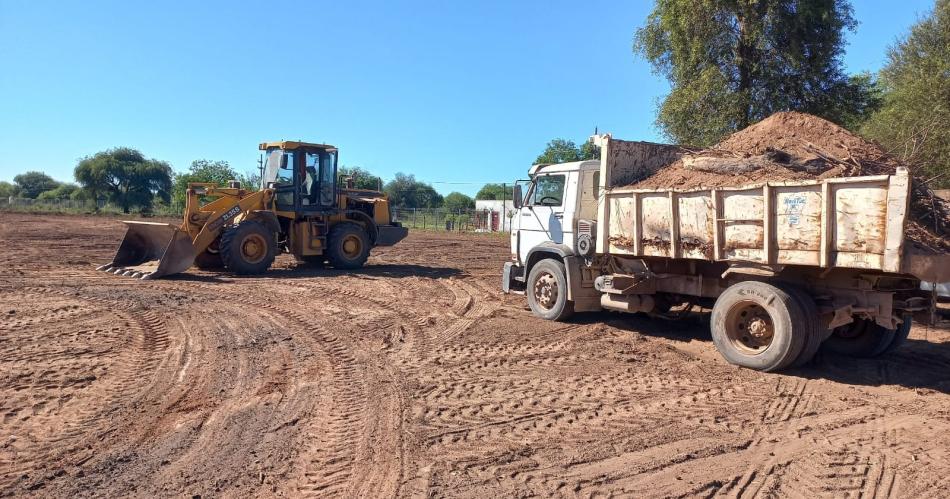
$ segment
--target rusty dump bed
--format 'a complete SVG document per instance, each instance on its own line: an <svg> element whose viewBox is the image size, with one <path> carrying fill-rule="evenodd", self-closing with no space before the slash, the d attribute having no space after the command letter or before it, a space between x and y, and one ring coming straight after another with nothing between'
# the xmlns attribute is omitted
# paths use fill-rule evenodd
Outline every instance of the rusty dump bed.
<svg viewBox="0 0 950 499"><path fill-rule="evenodd" d="M914 276L923 281L950 282L950 254L918 254L906 247L904 230L909 206L910 180L907 170L899 169L896 174L803 181L773 182L738 187L692 190L613 188L619 178L632 175L623 158L631 158L632 143L607 138L602 146L601 176L604 193L600 202L597 247L607 254L744 262L772 265L797 265L867 269Z"/></svg>

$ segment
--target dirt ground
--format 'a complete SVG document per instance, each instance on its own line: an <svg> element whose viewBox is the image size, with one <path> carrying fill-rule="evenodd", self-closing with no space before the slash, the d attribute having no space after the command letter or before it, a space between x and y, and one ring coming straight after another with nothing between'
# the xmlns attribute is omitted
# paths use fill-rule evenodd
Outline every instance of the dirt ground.
<svg viewBox="0 0 950 499"><path fill-rule="evenodd" d="M857 360L820 354L814 366L781 374L763 374L727 365L715 352L702 317L674 323L609 313L582 316L568 325L535 320L518 296L505 297L499 290L501 265L508 255L506 238L417 232L395 247L376 251L367 268L355 273L299 268L284 255L266 277L244 278L193 271L176 279L141 281L94 271L95 265L109 261L125 229L116 219L0 214L0 495L57 497L94 496L399 496L509 497L555 495L661 497L694 496L947 497L950 486L950 330L916 327L903 350L879 360Z"/></svg>

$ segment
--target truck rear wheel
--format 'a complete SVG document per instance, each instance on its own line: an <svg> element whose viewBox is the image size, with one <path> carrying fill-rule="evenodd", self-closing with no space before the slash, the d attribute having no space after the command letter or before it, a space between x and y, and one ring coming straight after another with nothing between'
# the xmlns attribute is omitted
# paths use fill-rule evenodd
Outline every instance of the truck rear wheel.
<svg viewBox="0 0 950 499"><path fill-rule="evenodd" d="M824 337L822 333L821 321L818 312L816 304L809 294L799 287L792 284L781 284L780 287L793 297L798 303L804 312L803 317L805 329L807 330L803 348L801 352L791 365L791 367L799 367L803 366L811 361L820 349Z"/></svg>
<svg viewBox="0 0 950 499"><path fill-rule="evenodd" d="M369 238L365 230L355 223L344 222L336 225L329 231L328 237L327 258L332 266L338 269L354 269L362 267L368 258L370 250L370 243Z"/></svg>
<svg viewBox="0 0 950 499"><path fill-rule="evenodd" d="M533 313L539 317L549 320L560 321L565 320L573 314L573 303L567 299L568 288L565 268L563 263L552 259L543 259L534 265L529 274L526 288L526 293L529 305Z"/></svg>
<svg viewBox="0 0 950 499"><path fill-rule="evenodd" d="M732 285L718 298L712 310L711 331L714 344L722 356L732 364L762 371L774 371L785 368L797 359L804 346L810 323L801 319L804 313L800 304L793 296L780 288L763 282L747 281Z"/></svg>
<svg viewBox="0 0 950 499"><path fill-rule="evenodd" d="M831 336L824 342L823 346L826 351L849 356L867 358L876 356L896 350L907 338L911 325L910 317L905 317L905 321L893 330L889 330L869 319L857 319L850 323L834 329Z"/></svg>
<svg viewBox="0 0 950 499"><path fill-rule="evenodd" d="M245 221L225 230L221 237L220 248L221 259L227 269L241 275L250 275L263 273L269 268L275 259L276 251L276 242L273 234L261 223L254 221Z"/></svg>

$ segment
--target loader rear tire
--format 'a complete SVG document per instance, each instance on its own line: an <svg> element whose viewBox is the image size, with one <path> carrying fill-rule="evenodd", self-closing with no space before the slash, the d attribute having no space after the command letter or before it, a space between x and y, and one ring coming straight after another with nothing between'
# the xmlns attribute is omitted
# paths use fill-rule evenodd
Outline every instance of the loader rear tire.
<svg viewBox="0 0 950 499"><path fill-rule="evenodd" d="M711 325L712 338L718 351L730 363L752 369L771 372L787 367L798 358L803 349L810 332L811 321L803 320L804 310L797 299L779 287L764 282L744 281L733 285L719 296L712 310Z"/></svg>
<svg viewBox="0 0 950 499"><path fill-rule="evenodd" d="M362 267L368 258L371 244L366 231L360 226L354 223L344 222L332 227L328 235L327 259L334 268L341 269L356 269Z"/></svg>
<svg viewBox="0 0 950 499"><path fill-rule="evenodd" d="M225 230L221 237L220 248L221 259L227 269L239 275L250 275L263 273L269 268L275 259L276 251L276 242L273 233L269 231L267 227L256 221L245 221Z"/></svg>

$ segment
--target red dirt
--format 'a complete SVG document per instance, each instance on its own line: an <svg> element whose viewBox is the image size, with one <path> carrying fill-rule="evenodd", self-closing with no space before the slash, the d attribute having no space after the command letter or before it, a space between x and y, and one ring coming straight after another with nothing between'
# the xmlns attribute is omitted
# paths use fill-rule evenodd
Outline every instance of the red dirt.
<svg viewBox="0 0 950 499"><path fill-rule="evenodd" d="M950 491L950 330L915 327L905 348L879 360L859 360L820 354L814 366L781 374L764 374L727 365L717 354L702 320L668 322L614 314L583 314L567 325L542 321L527 312L523 298L499 293L500 268L508 253L506 238L415 231L398 246L377 250L365 269L355 272L300 268L284 255L269 274L251 279L192 270L176 279L141 281L94 271L95 265L109 260L124 230L112 219L0 213L0 468L0 495L51 497L98 496L416 496L499 497L551 495L665 497L674 496L946 496Z"/></svg>
<svg viewBox="0 0 950 499"><path fill-rule="evenodd" d="M733 134L700 155L731 156L742 158L762 155L777 150L789 155L791 164L808 164L817 167L817 171L809 172L775 161L762 168L736 175L696 171L685 168L681 159L635 185L639 188L658 189L669 188L686 189L730 187L774 181L800 180L869 175L893 174L902 164L876 144L829 121L812 115L796 112L780 112ZM909 242L919 249L935 252L950 252L950 240L945 232L950 229L950 205L939 198L933 199L918 184L912 194L911 211L908 223ZM935 212L940 224L934 229Z"/></svg>

